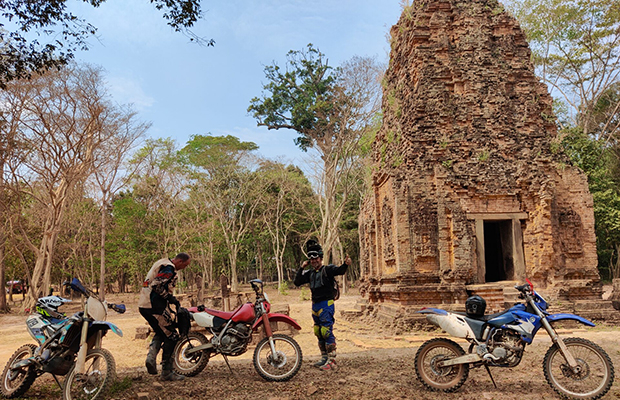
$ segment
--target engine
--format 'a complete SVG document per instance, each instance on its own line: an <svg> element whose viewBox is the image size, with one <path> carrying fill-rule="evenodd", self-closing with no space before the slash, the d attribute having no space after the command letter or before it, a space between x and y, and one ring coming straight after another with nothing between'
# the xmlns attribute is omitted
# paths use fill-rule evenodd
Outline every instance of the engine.
<svg viewBox="0 0 620 400"><path fill-rule="evenodd" d="M240 355L246 351L248 345L251 341L251 328L249 325L242 323L237 323L227 329L220 342L221 353L232 356Z"/></svg>
<svg viewBox="0 0 620 400"><path fill-rule="evenodd" d="M484 359L490 361L491 365L506 367L516 367L521 361L524 349L524 343L517 333L501 329L497 329L492 332L488 342L488 346L482 355Z"/></svg>

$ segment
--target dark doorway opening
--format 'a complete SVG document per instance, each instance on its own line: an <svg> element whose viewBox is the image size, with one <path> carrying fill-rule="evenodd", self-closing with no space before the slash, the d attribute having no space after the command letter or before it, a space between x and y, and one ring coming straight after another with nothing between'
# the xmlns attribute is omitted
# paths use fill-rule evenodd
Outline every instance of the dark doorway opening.
<svg viewBox="0 0 620 400"><path fill-rule="evenodd" d="M512 232L512 220L501 220L497 221L484 221L484 238L485 260L485 282L495 282L514 279L513 241Z"/></svg>

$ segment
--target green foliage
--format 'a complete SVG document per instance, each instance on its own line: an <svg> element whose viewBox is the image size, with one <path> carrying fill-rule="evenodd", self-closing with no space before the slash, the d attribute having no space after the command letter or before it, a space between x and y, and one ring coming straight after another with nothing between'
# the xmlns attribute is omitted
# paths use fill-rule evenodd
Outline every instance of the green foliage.
<svg viewBox="0 0 620 400"><path fill-rule="evenodd" d="M300 291L300 300L305 301L310 300L311 298L311 293L308 287L304 286L303 286Z"/></svg>
<svg viewBox="0 0 620 400"><path fill-rule="evenodd" d="M480 153L478 157L478 160L482 162L485 162L489 160L490 156L490 151L487 149L483 149Z"/></svg>
<svg viewBox="0 0 620 400"><path fill-rule="evenodd" d="M12 23L6 27L11 31L5 30L5 24L0 23L0 42L3 48L0 63L0 88L4 89L8 82L15 79L30 77L32 73L61 67L74 57L75 52L88 49L88 39L96 34L96 27L66 10L73 5L66 0L31 0L27 1L0 1L3 19ZM175 31L187 31L201 16L200 0L148 0L159 10L163 10L163 16ZM83 0L94 7L98 7L107 0ZM194 36L191 40L197 40L209 45L215 45L213 40L205 40ZM38 32L35 37L26 33L32 31ZM41 43L43 37L49 39L46 43Z"/></svg>
<svg viewBox="0 0 620 400"><path fill-rule="evenodd" d="M564 150L569 156L575 165L579 166L587 174L590 191L593 197L597 239L597 247L599 259L599 269L608 277L618 277L619 270L613 271L614 266L618 264L618 248L620 240L620 170L618 166L617 147L610 147L584 134L582 130L576 128L565 132L565 136L562 142Z"/></svg>
<svg viewBox="0 0 620 400"><path fill-rule="evenodd" d="M130 389L133 383L132 378L127 376L126 376L121 379L116 379L112 384L107 394L108 396L112 396L120 394Z"/></svg>
<svg viewBox="0 0 620 400"><path fill-rule="evenodd" d="M513 11L527 35L532 52L533 61L542 80L549 85L555 95L563 97L564 103L571 106L575 118L572 124L581 126L588 135L596 114L601 115L596 109L596 105L603 93L616 83L620 56L620 3L616 1L602 0L522 0L510 3Z"/></svg>
<svg viewBox="0 0 620 400"><path fill-rule="evenodd" d="M278 291L280 295L282 295L286 296L290 293L288 293L289 288L288 283L287 281L281 281L278 287Z"/></svg>
<svg viewBox="0 0 620 400"><path fill-rule="evenodd" d="M335 95L338 70L329 66L326 56L312 45L308 44L306 49L301 51L290 51L287 55L287 66L284 71L275 63L265 68L265 72L268 82L263 88L265 92L261 98L256 97L251 100L248 110L258 121L259 125L264 125L271 129L288 128L296 131L301 135L294 140L300 148L305 151L313 146L313 141L320 137L323 131L329 123L329 119L335 110L335 105L333 101Z"/></svg>

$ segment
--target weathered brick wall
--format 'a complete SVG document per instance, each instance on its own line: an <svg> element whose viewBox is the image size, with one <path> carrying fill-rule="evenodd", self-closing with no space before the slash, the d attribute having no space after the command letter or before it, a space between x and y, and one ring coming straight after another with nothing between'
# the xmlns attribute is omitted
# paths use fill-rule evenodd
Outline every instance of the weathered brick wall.
<svg viewBox="0 0 620 400"><path fill-rule="evenodd" d="M528 277L560 298L601 298L597 268L592 200L585 177L560 151L552 109L552 99L545 86L535 76L526 39L518 24L496 0L447 0L442 1L416 1L404 11L399 21L392 29L390 64L383 82L383 125L373 146L374 171L372 192L365 199L360 215L363 289L371 301L416 304L434 302L460 302L467 296L465 286L481 283L476 241L480 234L476 215L508 215L512 219L518 246L523 246L523 271L515 260L515 279Z"/></svg>

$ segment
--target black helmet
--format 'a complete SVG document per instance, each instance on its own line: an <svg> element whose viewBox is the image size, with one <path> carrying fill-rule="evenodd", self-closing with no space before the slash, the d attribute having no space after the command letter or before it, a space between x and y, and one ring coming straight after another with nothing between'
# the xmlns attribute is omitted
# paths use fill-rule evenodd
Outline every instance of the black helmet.
<svg viewBox="0 0 620 400"><path fill-rule="evenodd" d="M323 252L322 248L320 244L314 240L308 240L306 243L306 251L309 258L315 258L319 257L322 258L323 256Z"/></svg>
<svg viewBox="0 0 620 400"><path fill-rule="evenodd" d="M468 316L473 317L479 317L484 315L486 308L486 302L481 296L475 295L468 298L465 303L466 307L466 312Z"/></svg>

